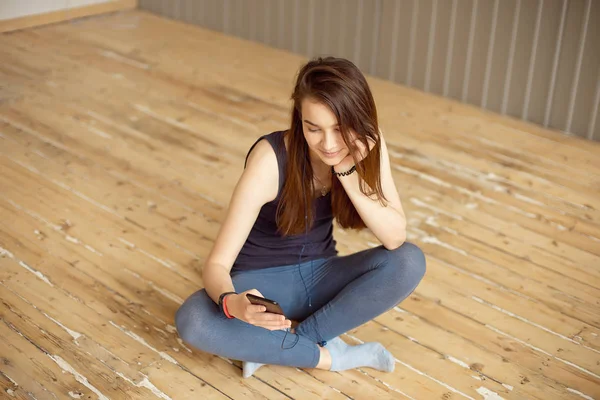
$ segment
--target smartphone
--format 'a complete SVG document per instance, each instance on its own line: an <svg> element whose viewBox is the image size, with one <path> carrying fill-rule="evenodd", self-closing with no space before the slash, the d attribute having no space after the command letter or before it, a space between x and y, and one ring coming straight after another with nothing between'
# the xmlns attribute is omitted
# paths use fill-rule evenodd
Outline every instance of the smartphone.
<svg viewBox="0 0 600 400"><path fill-rule="evenodd" d="M266 307L266 312L282 315L285 315L280 305L276 301L257 296L250 294L246 294L246 296L251 303L255 305L260 305Z"/></svg>

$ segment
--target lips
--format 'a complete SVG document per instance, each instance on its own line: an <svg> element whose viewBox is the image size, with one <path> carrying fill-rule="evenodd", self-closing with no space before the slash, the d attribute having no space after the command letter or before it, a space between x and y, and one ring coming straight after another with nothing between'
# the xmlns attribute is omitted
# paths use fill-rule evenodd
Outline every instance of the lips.
<svg viewBox="0 0 600 400"><path fill-rule="evenodd" d="M322 154L326 157L331 158L336 156L342 151L340 150L339 150L335 152L326 152L322 151Z"/></svg>

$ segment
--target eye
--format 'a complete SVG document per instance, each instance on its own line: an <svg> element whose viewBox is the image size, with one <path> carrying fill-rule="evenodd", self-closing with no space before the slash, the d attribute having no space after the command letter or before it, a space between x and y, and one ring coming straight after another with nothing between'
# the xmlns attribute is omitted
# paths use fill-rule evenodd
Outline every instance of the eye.
<svg viewBox="0 0 600 400"><path fill-rule="evenodd" d="M312 133L317 132L319 131L319 129L313 130L314 129L309 129L308 128L309 132L314 132Z"/></svg>

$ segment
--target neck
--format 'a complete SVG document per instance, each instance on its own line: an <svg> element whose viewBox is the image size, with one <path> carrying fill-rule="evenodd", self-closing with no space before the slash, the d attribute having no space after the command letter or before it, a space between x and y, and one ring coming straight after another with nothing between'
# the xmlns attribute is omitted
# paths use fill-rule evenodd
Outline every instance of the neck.
<svg viewBox="0 0 600 400"><path fill-rule="evenodd" d="M321 160L316 153L315 154L312 150L308 150L310 151L309 156L313 171L313 174L316 175L321 176L326 174L326 171L329 171L330 167Z"/></svg>

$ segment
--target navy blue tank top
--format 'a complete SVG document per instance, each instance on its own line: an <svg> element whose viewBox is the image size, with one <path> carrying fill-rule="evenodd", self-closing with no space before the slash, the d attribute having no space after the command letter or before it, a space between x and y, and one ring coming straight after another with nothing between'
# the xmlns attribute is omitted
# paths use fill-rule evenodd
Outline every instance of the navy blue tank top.
<svg viewBox="0 0 600 400"><path fill-rule="evenodd" d="M289 265L337 255L336 243L333 237L333 221L331 205L331 194L319 197L312 201L315 218L314 224L307 234L283 236L277 231L276 214L286 174L287 152L285 147L284 138L285 131L278 131L260 137L252 146L246 156L246 161L249 154L260 140L266 139L274 149L277 158L279 173L279 187L277 197L273 200L263 205L245 243L240 251L232 268L232 272L236 272L280 266Z"/></svg>

